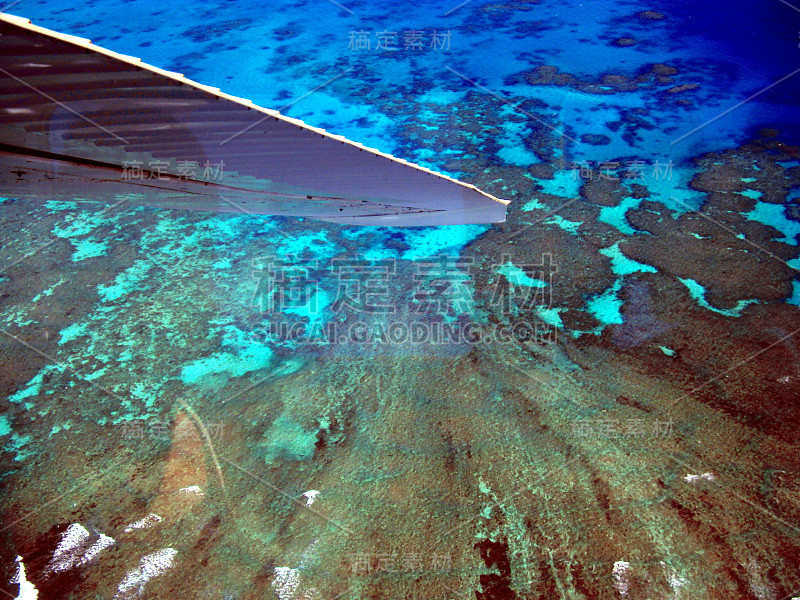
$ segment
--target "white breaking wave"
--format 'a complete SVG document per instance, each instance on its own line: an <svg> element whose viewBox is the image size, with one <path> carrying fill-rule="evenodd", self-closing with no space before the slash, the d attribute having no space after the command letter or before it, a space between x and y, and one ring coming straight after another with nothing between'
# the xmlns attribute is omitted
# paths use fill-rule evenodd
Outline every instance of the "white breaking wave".
<svg viewBox="0 0 800 600"><path fill-rule="evenodd" d="M316 588L301 589L299 578L299 569L287 567L278 567L274 569L275 577L271 584L275 589L280 600L316 600L320 597Z"/></svg>
<svg viewBox="0 0 800 600"><path fill-rule="evenodd" d="M93 544L83 556L80 562L81 565L85 564L92 560L104 549L114 544L115 540L109 536L101 533L98 541Z"/></svg>
<svg viewBox="0 0 800 600"><path fill-rule="evenodd" d="M150 514L135 522L128 525L124 530L125 533L129 533L135 530L142 529L146 529L150 528L154 526L158 523L162 521L162 517L154 513L150 513Z"/></svg>
<svg viewBox="0 0 800 600"><path fill-rule="evenodd" d="M60 572L70 569L78 563L84 550L87 545L91 535L89 531L79 523L75 523L70 525L64 533L55 551L50 564L49 570Z"/></svg>
<svg viewBox="0 0 800 600"><path fill-rule="evenodd" d="M614 588L623 596L627 596L629 587L628 578L628 574L630 567L630 563L623 561L616 561L613 566L612 573Z"/></svg>
<svg viewBox="0 0 800 600"><path fill-rule="evenodd" d="M173 566L174 558L177 552L174 548L166 548L149 555L142 557L138 568L128 572L123 580L118 587L118 592L113 598L131 598L137 596L142 593L145 585L149 580L163 573Z"/></svg>
<svg viewBox="0 0 800 600"><path fill-rule="evenodd" d="M272 583L280 600L293 600L295 596L295 592L299 584L299 570L287 567L278 567L274 569L275 579Z"/></svg>
<svg viewBox="0 0 800 600"><path fill-rule="evenodd" d="M62 572L87 563L94 559L101 551L115 543L114 539L104 534L100 534L98 540L89 547L89 542L91 535L89 531L79 523L74 523L68 527L56 549L48 569L49 571Z"/></svg>
<svg viewBox="0 0 800 600"><path fill-rule="evenodd" d="M312 505L316 498L321 492L313 489L303 493L302 496L306 498L306 502L307 506Z"/></svg>
<svg viewBox="0 0 800 600"><path fill-rule="evenodd" d="M17 556L16 560L17 566L17 570L15 575L11 582L18 584L20 588L19 593L15 600L38 600L38 591L32 583L27 581L22 556Z"/></svg>
<svg viewBox="0 0 800 600"><path fill-rule="evenodd" d="M700 475L692 474L688 474L683 478L686 482L691 483L695 483L701 480L714 481L716 480L716 476L711 472L706 472Z"/></svg>

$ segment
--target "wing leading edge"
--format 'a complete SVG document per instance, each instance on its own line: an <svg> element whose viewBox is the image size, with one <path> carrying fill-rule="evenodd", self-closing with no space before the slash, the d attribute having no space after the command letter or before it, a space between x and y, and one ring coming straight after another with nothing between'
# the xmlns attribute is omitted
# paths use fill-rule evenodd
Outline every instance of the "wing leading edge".
<svg viewBox="0 0 800 600"><path fill-rule="evenodd" d="M87 40L41 28L18 16L0 15L0 195L41 200L76 200L222 212L299 216L350 224L406 226L504 222L507 202L457 180L343 138L172 73L93 45Z"/></svg>

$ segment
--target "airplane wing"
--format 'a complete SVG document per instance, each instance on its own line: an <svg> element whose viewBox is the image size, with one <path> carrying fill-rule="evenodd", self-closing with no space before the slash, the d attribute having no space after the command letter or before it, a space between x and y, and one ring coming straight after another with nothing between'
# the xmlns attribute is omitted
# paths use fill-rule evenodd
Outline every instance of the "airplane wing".
<svg viewBox="0 0 800 600"><path fill-rule="evenodd" d="M94 45L90 41L39 27L20 17L0 13L0 196L32 199L100 202L207 211L296 216L349 224L401 226L504 222L508 202L483 192L473 186L319 129L170 72Z"/></svg>

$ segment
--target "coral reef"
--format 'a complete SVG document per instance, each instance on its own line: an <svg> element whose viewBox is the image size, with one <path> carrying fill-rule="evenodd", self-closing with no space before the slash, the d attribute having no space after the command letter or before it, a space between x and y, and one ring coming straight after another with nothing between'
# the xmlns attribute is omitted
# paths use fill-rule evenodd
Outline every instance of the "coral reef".
<svg viewBox="0 0 800 600"><path fill-rule="evenodd" d="M63 600L94 598L302 599L409 598L700 598L714 600L793 597L798 588L800 333L800 151L793 136L777 127L737 133L738 142L673 156L646 152L653 139L677 140L704 104L721 104L738 71L722 60L652 53L651 28L669 27L674 15L622 5L601 26L595 48L639 61L592 64L584 71L548 50L549 37L573 25L552 16L565 8L544 2L518 0L462 7L452 29L494 49L491 25L519 44L509 64L492 63L473 83L439 67L432 55L353 57L353 82L336 81L310 115L385 145L398 155L445 171L511 201L506 224L431 228L349 227L297 219L208 214L7 199L0 202L0 323L1 463L0 591ZM270 99L295 99L292 79L303 70L328 76L305 41L309 26L285 6L274 9L280 24L237 55L243 64L255 46L271 54L252 73L278 72L287 85L262 86ZM253 16L223 13L197 28L181 21L174 64L201 72L218 39L256 27ZM333 3L325 7L347 46L348 15ZM393 26L375 4L351 6L381 27ZM468 59L453 53L446 64L473 77ZM608 47L624 34L639 41L634 47ZM442 22L400 23L428 32ZM340 52L330 64L350 66Z"/></svg>

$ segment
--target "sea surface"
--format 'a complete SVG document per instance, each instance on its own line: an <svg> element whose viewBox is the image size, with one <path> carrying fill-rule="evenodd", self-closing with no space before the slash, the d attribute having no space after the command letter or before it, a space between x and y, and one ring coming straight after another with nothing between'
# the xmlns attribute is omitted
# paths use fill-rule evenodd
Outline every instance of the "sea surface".
<svg viewBox="0 0 800 600"><path fill-rule="evenodd" d="M472 599L800 599L800 3L781 0L706 2L547 0L402 2L311 0L285 2L23 1L0 6L41 26L77 36L469 183L511 203L503 224L402 228L335 225L309 219L119 207L113 211L76 202L0 198L0 592L18 600L141 598L231 600Z"/></svg>

